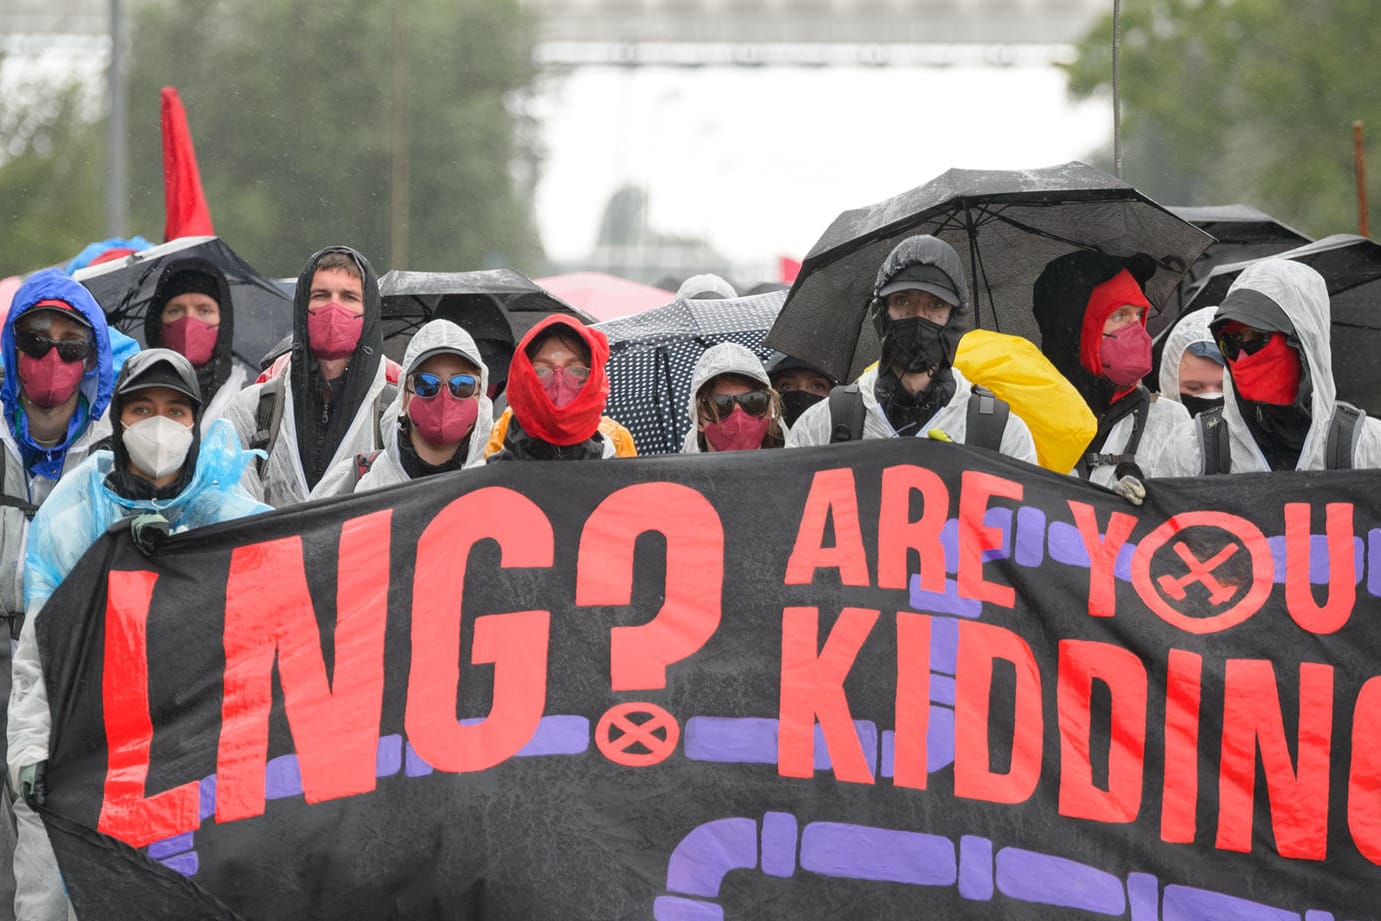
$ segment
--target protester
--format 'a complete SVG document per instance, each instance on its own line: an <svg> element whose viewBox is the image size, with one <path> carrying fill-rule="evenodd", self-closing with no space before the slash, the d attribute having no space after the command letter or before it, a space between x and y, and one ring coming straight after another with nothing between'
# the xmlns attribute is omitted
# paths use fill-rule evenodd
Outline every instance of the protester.
<svg viewBox="0 0 1381 921"><path fill-rule="evenodd" d="M61 271L55 269L36 272L18 288L0 330L0 360L4 374L0 397L6 423L0 427L0 616L5 624L0 634L0 734L5 730L4 715L10 695L11 655L23 624L23 555L31 519L65 472L76 467L110 430L105 414L114 382L110 339L104 314L88 290ZM0 895L12 901L14 830L6 795L0 813Z"/></svg>
<svg viewBox="0 0 1381 921"><path fill-rule="evenodd" d="M486 391L489 376L471 334L447 319L428 321L410 340L404 358L404 385L381 419L384 449L347 458L328 471L312 495L316 497L366 491L434 474L483 464L493 419L492 406Z"/></svg>
<svg viewBox="0 0 1381 921"><path fill-rule="evenodd" d="M766 366L771 385L778 393L781 401L783 422L790 428L805 410L826 397L838 382L824 372L795 357L782 352L775 352Z"/></svg>
<svg viewBox="0 0 1381 921"><path fill-rule="evenodd" d="M287 365L267 381L241 390L224 412L245 446L267 452L267 461L259 461L246 471L245 486L255 496L278 508L306 500L329 468L361 453L382 448L379 419L396 394L388 381L382 346L381 303L376 276L364 256L345 246L332 246L311 256L298 279L294 300L294 338Z"/></svg>
<svg viewBox="0 0 1381 921"><path fill-rule="evenodd" d="M952 247L935 236L919 235L905 239L892 250L877 274L869 313L881 343L879 366L864 372L853 386L836 388L828 399L808 408L790 429L787 446L817 445L840 441L895 437L931 437L990 448L1020 460L1036 463L1037 453L1027 424L988 392L976 390L953 365L957 345L963 331L968 305L967 284L961 261Z"/></svg>
<svg viewBox="0 0 1381 921"><path fill-rule="evenodd" d="M145 319L145 341L149 347L165 347L183 354L195 367L206 407L203 416L203 428L224 413L225 407L249 381L248 369L233 356L234 312L230 287L222 271L213 263L198 257L169 261L161 269Z"/></svg>
<svg viewBox="0 0 1381 921"><path fill-rule="evenodd" d="M692 426L685 439L681 453L719 452L783 447L785 437L780 396L773 388L762 363L752 351L737 342L720 342L702 353L692 372L689 416Z"/></svg>
<svg viewBox="0 0 1381 921"><path fill-rule="evenodd" d="M34 624L51 595L92 543L117 522L124 521L141 549L152 553L167 534L269 510L237 485L250 460L227 422L214 423L203 436L197 425L203 408L194 369L184 356L170 350L151 348L128 360L116 382L110 408L111 450L97 450L62 478L32 521L25 558L24 582L26 618L13 663L14 690L9 705L8 747L11 785L21 796L14 806L19 832L14 861L17 918L63 920L68 914L67 900L42 821L32 807L43 803L51 718Z"/></svg>
<svg viewBox="0 0 1381 921"><path fill-rule="evenodd" d="M1155 264L1148 256L1118 257L1091 251L1078 251L1059 257L1046 266L1033 286L1033 310L1042 335L1041 348L1058 370L1070 380L1098 419L1098 430L1074 472L1096 484L1109 487L1132 503L1140 505L1145 496L1144 479L1166 475L1173 453L1180 449L1172 434L1189 416L1184 407L1171 399L1157 399L1140 381L1151 370L1151 340L1145 326L1150 305L1141 286L1155 273Z"/></svg>
<svg viewBox="0 0 1381 921"><path fill-rule="evenodd" d="M1224 361L1210 329L1214 309L1201 309L1183 317L1167 334L1163 348L1159 376L1159 392L1162 397L1180 402L1193 417L1208 409L1222 406L1223 394Z"/></svg>
<svg viewBox="0 0 1381 921"><path fill-rule="evenodd" d="M1330 306L1326 283L1317 271L1295 260L1267 259L1248 266L1231 285L1210 325L1226 363L1223 408L1205 412L1185 425L1187 447L1169 475L1187 476L1208 473L1365 468L1381 466L1381 423L1336 397L1330 341Z"/></svg>
<svg viewBox="0 0 1381 921"><path fill-rule="evenodd" d="M701 299L724 299L735 298L739 295L733 285L720 276L712 273L704 273L690 276L678 288L675 296L678 300Z"/></svg>
<svg viewBox="0 0 1381 921"><path fill-rule="evenodd" d="M603 414L609 391L606 367L610 350L604 333L585 326L572 317L555 314L538 323L519 342L511 363L506 391L510 406L494 425L487 451L488 460L581 460L636 455L631 432Z"/></svg>

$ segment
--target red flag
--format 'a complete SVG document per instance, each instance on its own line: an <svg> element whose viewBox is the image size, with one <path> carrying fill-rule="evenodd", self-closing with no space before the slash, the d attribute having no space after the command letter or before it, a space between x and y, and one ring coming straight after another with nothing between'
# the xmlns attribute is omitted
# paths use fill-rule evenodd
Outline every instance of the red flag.
<svg viewBox="0 0 1381 921"><path fill-rule="evenodd" d="M782 255L779 259L780 281L786 284L794 283L801 269L802 265L800 261Z"/></svg>
<svg viewBox="0 0 1381 921"><path fill-rule="evenodd" d="M161 91L161 117L165 198L165 242L187 236L214 235L214 230L201 182L195 152L184 108L175 87L164 87Z"/></svg>

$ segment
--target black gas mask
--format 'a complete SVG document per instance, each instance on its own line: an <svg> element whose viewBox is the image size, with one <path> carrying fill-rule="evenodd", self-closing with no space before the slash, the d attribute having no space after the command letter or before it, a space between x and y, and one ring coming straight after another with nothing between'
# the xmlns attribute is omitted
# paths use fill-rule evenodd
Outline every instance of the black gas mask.
<svg viewBox="0 0 1381 921"><path fill-rule="evenodd" d="M922 317L891 319L884 301L875 299L873 310L874 325L881 343L880 370L894 369L899 373L929 372L933 375L952 365L962 333L956 323L957 311L952 311L946 324L938 324Z"/></svg>

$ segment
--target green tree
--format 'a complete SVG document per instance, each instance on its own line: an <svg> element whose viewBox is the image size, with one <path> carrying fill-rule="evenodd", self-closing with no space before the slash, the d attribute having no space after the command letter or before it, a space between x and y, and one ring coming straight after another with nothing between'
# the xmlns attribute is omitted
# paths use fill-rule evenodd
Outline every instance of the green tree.
<svg viewBox="0 0 1381 921"><path fill-rule="evenodd" d="M101 168L105 145L100 129L89 117L94 102L80 83L22 79L7 85L0 94L0 211L0 277L26 272L68 260L90 241L104 236L104 191Z"/></svg>
<svg viewBox="0 0 1381 921"><path fill-rule="evenodd" d="M1249 203L1313 235L1357 231L1352 135L1353 120L1367 122L1369 153L1381 149L1374 138L1381 129L1381 93L1377 92L1374 61L1381 55L1376 0L1145 0L1122 6L1120 92L1123 116L1124 178L1160 201L1175 204ZM1110 15L1079 44L1077 60L1069 67L1071 94L1078 98L1111 93L1111 19ZM1369 199L1381 192L1381 164L1371 164Z"/></svg>
<svg viewBox="0 0 1381 921"><path fill-rule="evenodd" d="M132 212L139 227L161 227L163 208L158 111L160 86L176 85L186 108L215 227L250 262L273 274L293 275L314 249L339 241L357 246L382 269L465 270L497 263L533 267L541 258L531 213L535 159L533 131L519 110L535 79L532 24L516 0L337 0L329 5L309 0L208 0L202 3L150 2L141 7L133 34L131 89ZM410 243L406 265L395 265L389 245L397 79L402 89L408 174L406 210Z"/></svg>

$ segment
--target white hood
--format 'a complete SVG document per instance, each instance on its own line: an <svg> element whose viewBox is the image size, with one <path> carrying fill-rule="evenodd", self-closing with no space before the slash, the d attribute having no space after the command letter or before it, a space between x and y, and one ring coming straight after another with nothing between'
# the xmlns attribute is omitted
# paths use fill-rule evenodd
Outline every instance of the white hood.
<svg viewBox="0 0 1381 921"><path fill-rule="evenodd" d="M700 453L697 437L699 426L697 395L703 386L717 376L724 374L736 374L759 382L765 387L771 388L770 380L760 358L744 345L734 342L721 342L704 351L693 368L688 406L688 415L691 425L683 445L683 453Z"/></svg>

